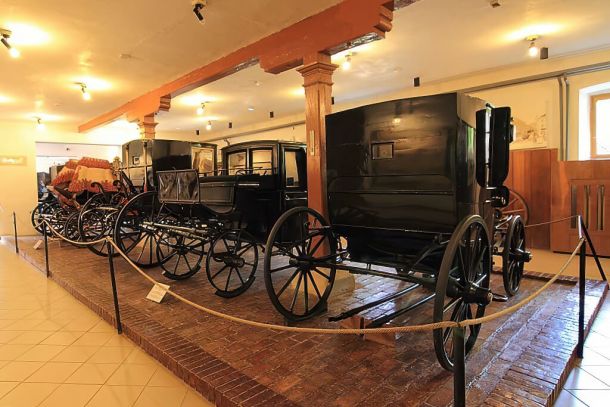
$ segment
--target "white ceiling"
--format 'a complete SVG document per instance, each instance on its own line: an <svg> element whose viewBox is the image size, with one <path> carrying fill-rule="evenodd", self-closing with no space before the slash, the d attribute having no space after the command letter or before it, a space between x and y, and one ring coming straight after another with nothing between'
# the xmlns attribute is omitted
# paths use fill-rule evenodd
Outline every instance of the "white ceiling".
<svg viewBox="0 0 610 407"><path fill-rule="evenodd" d="M49 35L48 44L40 46L21 46L22 58L14 61L0 48L0 120L15 119L29 120L36 110L57 116L58 120L79 124L220 56L338 2L334 0L285 1L279 0L210 0L206 24L202 26L197 23L189 8L190 1L51 0L43 3L32 0L0 0L3 4L0 27L10 22L22 22L38 27ZM526 35L540 34L539 45L549 47L551 57L610 46L610 0L500 0L502 7L491 8L488 0L422 0L396 12L392 30L385 39L356 49L350 71L336 70L333 93L338 102L350 101L411 86L413 77L419 76L424 83L476 71L528 61ZM206 120L213 120L214 130L226 128L230 120L235 128L268 120L268 111L274 111L277 118L302 112L304 108L303 96L299 92L302 80L295 70L276 75L264 73L257 65L175 98L170 112L159 114L159 131L205 129ZM108 89L92 90L93 100L85 103L72 82L82 76L101 78L109 84ZM205 117L195 116L197 103L211 99ZM344 60L343 53L332 58L338 64ZM133 55L131 59L119 59L121 52ZM35 102L44 99L44 104L37 108ZM3 96L10 98L8 103L1 103Z"/></svg>
<svg viewBox="0 0 610 407"><path fill-rule="evenodd" d="M501 0L502 7L492 8L487 0L422 0L395 12L393 26L385 39L356 48L350 71L338 69L334 75L333 95L338 103L386 93L413 85L413 78L419 76L424 83L491 68L531 61L527 53L529 43L524 40L529 35L540 34L539 45L549 47L551 57L581 52L610 46L610 0ZM158 130L168 131L200 129L203 133L208 119L214 120L212 133L219 129L227 130L227 121L232 121L234 130L249 124L269 121L269 111L274 111L276 118L303 112L305 99L298 92L303 80L295 69L276 76L262 71L257 65L173 99L170 112L160 114ZM198 101L213 100L209 105L205 117L195 116ZM343 53L334 56L332 60L339 64L346 58ZM253 112L247 110L248 105L256 108Z"/></svg>
<svg viewBox="0 0 610 407"><path fill-rule="evenodd" d="M207 19L204 25L199 24L193 13L191 0L0 0L0 28L14 28L12 42L22 53L21 59L12 59L0 43L0 120L31 120L31 116L37 115L47 119L77 124L110 110L148 91L239 48L330 7L341 0L314 0L302 1L268 0L245 1L241 0L210 0L204 12ZM88 82L92 97L90 102L83 101L76 81ZM120 54L130 54L132 58L120 58Z"/></svg>

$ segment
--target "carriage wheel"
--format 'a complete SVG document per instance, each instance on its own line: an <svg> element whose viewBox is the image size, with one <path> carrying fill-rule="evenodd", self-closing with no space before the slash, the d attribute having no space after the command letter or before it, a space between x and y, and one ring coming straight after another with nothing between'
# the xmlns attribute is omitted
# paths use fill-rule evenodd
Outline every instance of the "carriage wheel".
<svg viewBox="0 0 610 407"><path fill-rule="evenodd" d="M327 300L331 292L335 277L336 269L335 263L336 241L326 220L314 210L304 207L295 207L284 213L277 221L270 232L265 249L264 272L266 289L273 305L284 317L291 321L299 321L304 320L326 309Z"/></svg>
<svg viewBox="0 0 610 407"><path fill-rule="evenodd" d="M68 216L63 228L64 232L64 236L68 239L78 242L81 241L80 232L79 234L78 224L79 212L74 212ZM72 243L76 248L81 248L83 247Z"/></svg>
<svg viewBox="0 0 610 407"><path fill-rule="evenodd" d="M519 216L515 216L510 222L508 226L504 241L504 245L502 255L502 259L503 263L502 267L503 281L505 290L509 296L513 296L518 292L523 274L524 264L530 255L526 252L526 247L524 223Z"/></svg>
<svg viewBox="0 0 610 407"><path fill-rule="evenodd" d="M255 279L255 274L258 263L258 251L257 242L251 234L244 230L230 230L222 232L213 242L207 254L206 263L206 273L211 284L216 290L216 294L222 297L229 298L237 296L243 293L251 286Z"/></svg>
<svg viewBox="0 0 610 407"><path fill-rule="evenodd" d="M44 225L43 220L49 218L55 208L57 210L57 206L53 204L44 203L40 202L31 213L31 223L34 228L38 233L43 234Z"/></svg>
<svg viewBox="0 0 610 407"><path fill-rule="evenodd" d="M158 230L147 223L162 222L167 215L163 207L158 200L157 192L153 191L149 191L137 195L130 200L121 210L118 215L114 228L114 239L117 245L135 265L144 268L156 267L159 263L157 256L157 249L159 234Z"/></svg>
<svg viewBox="0 0 610 407"><path fill-rule="evenodd" d="M472 215L462 221L454 231L445 251L437 278L434 308L434 322L450 321L461 321L466 319L483 317L486 305L492 301L492 295L489 289L491 268L491 250L488 230L482 218L477 215ZM443 368L452 371L454 366L453 327L433 330L433 337L437 359ZM471 351L475 343L480 330L480 324L468 326L465 333L465 355Z"/></svg>
<svg viewBox="0 0 610 407"><path fill-rule="evenodd" d="M90 242L98 240L111 235L112 233L113 217L108 217L106 212L94 207L90 209L82 212L79 218L79 228L81 240L84 242ZM88 245L87 248L98 256L106 257L108 254L108 243L105 241L92 245ZM113 255L117 256L117 252Z"/></svg>
<svg viewBox="0 0 610 407"><path fill-rule="evenodd" d="M511 189L510 191L508 204L503 208L501 210L502 216L517 215L521 216L524 225L528 224L529 216L529 208L523 197L518 193Z"/></svg>
<svg viewBox="0 0 610 407"><path fill-rule="evenodd" d="M165 277L175 280L182 280L191 277L201 269L201 265L205 251L205 243L203 240L190 238L167 231L163 231L159 234L157 249L157 256Z"/></svg>
<svg viewBox="0 0 610 407"><path fill-rule="evenodd" d="M59 206L54 208L50 215L49 222L50 226L55 230L55 232L64 237L64 226L68 217L72 214L70 209Z"/></svg>

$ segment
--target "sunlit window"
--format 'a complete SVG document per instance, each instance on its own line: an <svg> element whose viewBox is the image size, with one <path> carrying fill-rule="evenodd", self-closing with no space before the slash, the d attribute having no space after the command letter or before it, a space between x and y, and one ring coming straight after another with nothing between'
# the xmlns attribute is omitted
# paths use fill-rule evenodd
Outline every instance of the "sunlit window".
<svg viewBox="0 0 610 407"><path fill-rule="evenodd" d="M591 154L592 158L610 158L610 93L591 96Z"/></svg>

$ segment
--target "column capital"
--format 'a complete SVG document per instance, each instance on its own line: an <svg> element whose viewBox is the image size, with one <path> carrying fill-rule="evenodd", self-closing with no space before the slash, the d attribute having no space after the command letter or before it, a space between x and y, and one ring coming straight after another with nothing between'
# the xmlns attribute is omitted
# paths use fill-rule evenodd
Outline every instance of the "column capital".
<svg viewBox="0 0 610 407"><path fill-rule="evenodd" d="M155 129L158 123L155 122L155 114L151 114L141 117L138 121L138 125L140 132L140 138L145 139L155 139L156 132Z"/></svg>
<svg viewBox="0 0 610 407"><path fill-rule="evenodd" d="M303 76L304 80L304 86L306 87L310 85L323 83L322 84L332 85L332 75L334 71L338 68L338 65L327 62L323 62L320 61L316 62L312 62L297 69L298 72Z"/></svg>

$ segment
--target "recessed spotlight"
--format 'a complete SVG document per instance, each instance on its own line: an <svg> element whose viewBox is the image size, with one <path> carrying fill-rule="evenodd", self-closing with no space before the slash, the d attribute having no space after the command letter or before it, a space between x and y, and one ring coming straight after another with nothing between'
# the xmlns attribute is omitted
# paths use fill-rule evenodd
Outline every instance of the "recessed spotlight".
<svg viewBox="0 0 610 407"><path fill-rule="evenodd" d="M9 55L13 58L19 58L21 54L19 50L11 46L11 45L8 41L12 34L13 33L9 30L0 28L0 42L6 47L9 52Z"/></svg>
<svg viewBox="0 0 610 407"><path fill-rule="evenodd" d="M201 103L201 104L196 110L196 114L201 116L202 115L204 114L205 110L205 103Z"/></svg>
<svg viewBox="0 0 610 407"><path fill-rule="evenodd" d="M46 124L42 123L42 118L38 117L34 117L37 123L36 125L36 129L39 131L43 131L45 129L45 125Z"/></svg>
<svg viewBox="0 0 610 407"><path fill-rule="evenodd" d="M86 83L80 82L76 82L75 84L79 86L80 86L83 99L86 101L90 101L91 99L91 94L88 92Z"/></svg>
<svg viewBox="0 0 610 407"><path fill-rule="evenodd" d="M345 59L343 63L342 64L342 69L345 71L351 69L351 61L352 55L353 54L349 53L345 56Z"/></svg>
<svg viewBox="0 0 610 407"><path fill-rule="evenodd" d="M255 79L254 84L256 87L260 87L261 86L261 82L257 80L256 81Z"/></svg>
<svg viewBox="0 0 610 407"><path fill-rule="evenodd" d="M538 40L540 36L536 35L531 35L533 36L529 36L525 39L530 43L528 50L528 55L533 58L538 56L539 52L539 48L536 44L536 40Z"/></svg>
<svg viewBox="0 0 610 407"><path fill-rule="evenodd" d="M206 130L208 131L212 130L212 124L211 120L209 120L206 126Z"/></svg>
<svg viewBox="0 0 610 407"><path fill-rule="evenodd" d="M252 106L248 106L247 110L249 111L253 111L256 109Z"/></svg>

